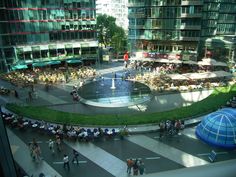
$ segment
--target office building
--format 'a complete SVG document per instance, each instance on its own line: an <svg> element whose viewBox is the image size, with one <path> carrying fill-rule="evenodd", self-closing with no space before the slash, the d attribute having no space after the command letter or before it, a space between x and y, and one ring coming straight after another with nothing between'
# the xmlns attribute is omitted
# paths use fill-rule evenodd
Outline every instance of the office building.
<svg viewBox="0 0 236 177"><path fill-rule="evenodd" d="M97 49L98 43L96 39L96 15L95 0L43 0L39 1L33 0L2 0L0 3L0 60L0 70L6 70L10 69L12 65L19 64L25 64L38 62L57 59L58 60L63 60L69 57L81 58L85 60L96 60L97 56Z"/></svg>
<svg viewBox="0 0 236 177"><path fill-rule="evenodd" d="M180 53L184 51L197 54L197 52L202 55L202 51L206 51L207 41L208 38L214 38L219 37L224 38L225 35L235 35L236 23L236 1L224 0L220 1L216 0L149 0L145 1L137 0L129 0L128 6L129 28L129 39L133 47L131 51L139 51L171 53ZM197 59L195 57L190 59ZM228 50L227 53L231 53Z"/></svg>

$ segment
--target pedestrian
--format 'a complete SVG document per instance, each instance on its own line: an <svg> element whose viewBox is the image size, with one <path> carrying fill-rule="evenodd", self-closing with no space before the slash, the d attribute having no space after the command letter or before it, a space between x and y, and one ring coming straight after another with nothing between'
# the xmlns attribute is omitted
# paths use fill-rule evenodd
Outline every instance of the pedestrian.
<svg viewBox="0 0 236 177"><path fill-rule="evenodd" d="M18 100L19 96L18 93L15 89L14 91L14 95L16 99L17 98Z"/></svg>
<svg viewBox="0 0 236 177"><path fill-rule="evenodd" d="M35 160L34 148L33 143L29 143L28 145L30 153L30 155L32 158L32 160Z"/></svg>
<svg viewBox="0 0 236 177"><path fill-rule="evenodd" d="M57 149L60 153L62 149L61 144L61 140L59 135L56 135L56 141Z"/></svg>
<svg viewBox="0 0 236 177"><path fill-rule="evenodd" d="M140 175L143 175L144 173L145 168L144 163L145 162L140 161L139 170Z"/></svg>
<svg viewBox="0 0 236 177"><path fill-rule="evenodd" d="M68 168L66 169L70 170L69 162L69 158L68 155L64 154L63 160L64 164L63 163L63 168Z"/></svg>
<svg viewBox="0 0 236 177"><path fill-rule="evenodd" d="M127 160L127 173L130 174L131 174L131 170L133 166L133 160L131 158Z"/></svg>
<svg viewBox="0 0 236 177"><path fill-rule="evenodd" d="M76 162L78 166L79 163L78 158L79 155L78 150L77 152L74 148L73 151L73 156L72 163Z"/></svg>
<svg viewBox="0 0 236 177"><path fill-rule="evenodd" d="M29 102L33 101L32 100L32 92L30 90L28 93Z"/></svg>
<svg viewBox="0 0 236 177"><path fill-rule="evenodd" d="M138 163L138 159L136 159L133 165L133 175L136 176L138 175L139 168Z"/></svg>
<svg viewBox="0 0 236 177"><path fill-rule="evenodd" d="M54 142L51 138L49 141L49 148L53 155L55 153L54 148Z"/></svg>
<svg viewBox="0 0 236 177"><path fill-rule="evenodd" d="M34 149L35 159L36 161L40 161L44 158L41 157L41 150L39 145L37 144L36 143Z"/></svg>
<svg viewBox="0 0 236 177"><path fill-rule="evenodd" d="M164 134L165 126L166 125L162 122L159 123L160 131L159 138L162 138Z"/></svg>

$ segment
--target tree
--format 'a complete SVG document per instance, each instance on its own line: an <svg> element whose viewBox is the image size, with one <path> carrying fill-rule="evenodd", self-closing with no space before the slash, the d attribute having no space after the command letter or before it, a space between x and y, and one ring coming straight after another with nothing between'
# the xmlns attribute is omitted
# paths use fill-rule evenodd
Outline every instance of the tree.
<svg viewBox="0 0 236 177"><path fill-rule="evenodd" d="M127 44L127 38L125 33L123 29L123 28L117 26L115 30L115 34L112 37L111 47L113 48L115 53L117 54L122 51L122 52L126 50Z"/></svg>
<svg viewBox="0 0 236 177"><path fill-rule="evenodd" d="M124 47L126 47L127 39L124 29L116 25L116 19L113 17L105 14L103 15L99 15L97 18L97 25L98 39L99 43L100 43L106 47L109 46L111 46L114 50L116 52L123 50Z"/></svg>

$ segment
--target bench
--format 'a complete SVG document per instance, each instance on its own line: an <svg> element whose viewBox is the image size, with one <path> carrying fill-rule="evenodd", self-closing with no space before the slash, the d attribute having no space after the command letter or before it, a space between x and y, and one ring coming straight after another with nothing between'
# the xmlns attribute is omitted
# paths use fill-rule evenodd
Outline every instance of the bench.
<svg viewBox="0 0 236 177"><path fill-rule="evenodd" d="M215 151L213 150L212 150L208 157L211 162L214 162L216 159L216 155L217 155Z"/></svg>

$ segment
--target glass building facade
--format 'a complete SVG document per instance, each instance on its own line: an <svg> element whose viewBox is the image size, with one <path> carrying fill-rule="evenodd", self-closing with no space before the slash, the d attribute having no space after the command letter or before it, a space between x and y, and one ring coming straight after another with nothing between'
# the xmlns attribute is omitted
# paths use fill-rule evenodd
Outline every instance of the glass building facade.
<svg viewBox="0 0 236 177"><path fill-rule="evenodd" d="M35 62L52 59L63 59L69 57L78 57L95 60L97 57L97 48L98 44L96 38L96 9L95 0L43 0L39 1L35 0L2 0L0 3L0 45L1 49L0 54L0 70L4 70L13 64L18 63L31 62L29 61Z"/></svg>
<svg viewBox="0 0 236 177"><path fill-rule="evenodd" d="M202 57L208 51L212 52L212 57L216 58L222 61L226 59L229 61L236 61L235 55L236 49L236 37L235 39L236 31L236 0L204 0L203 9L202 21L201 32L201 36L199 46L199 55Z"/></svg>
<svg viewBox="0 0 236 177"><path fill-rule="evenodd" d="M235 35L236 13L236 4L235 0L162 0L129 0L128 9L129 7L129 39L135 51L162 52L170 53L172 52L191 51L198 52L200 47L204 48L205 44L206 43L198 41L203 41L209 37L214 37L224 35Z"/></svg>

